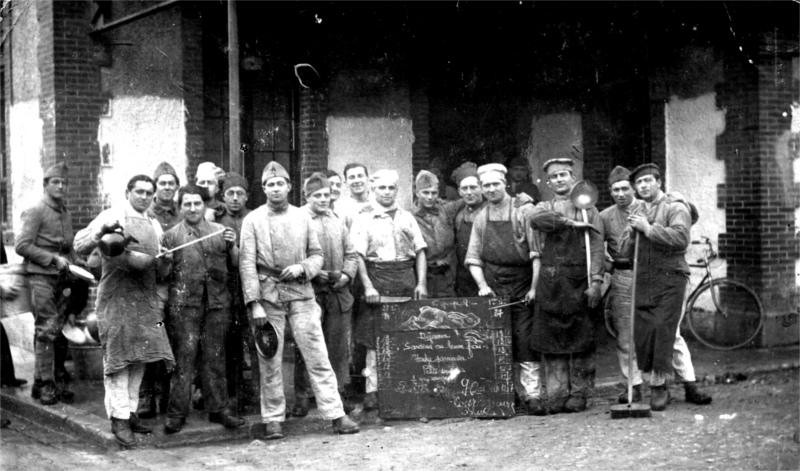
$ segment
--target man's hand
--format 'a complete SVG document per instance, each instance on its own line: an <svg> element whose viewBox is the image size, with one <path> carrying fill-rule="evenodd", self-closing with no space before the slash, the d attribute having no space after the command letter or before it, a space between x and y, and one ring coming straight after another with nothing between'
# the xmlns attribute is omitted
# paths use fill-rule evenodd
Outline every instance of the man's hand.
<svg viewBox="0 0 800 471"><path fill-rule="evenodd" d="M595 232L595 233L600 234L599 230L595 226L589 222L584 221L568 220L567 225L574 228L579 229L588 229Z"/></svg>
<svg viewBox="0 0 800 471"><path fill-rule="evenodd" d="M290 281L295 279L301 276L305 272L302 266L298 264L294 264L287 267L283 269L279 277L279 281Z"/></svg>
<svg viewBox="0 0 800 471"><path fill-rule="evenodd" d="M526 306L527 305L529 305L535 300L536 292L535 288L529 290L526 294L524 298Z"/></svg>
<svg viewBox="0 0 800 471"><path fill-rule="evenodd" d="M223 233L223 239L227 242L233 245L236 241L236 235L234 230L230 228L227 228Z"/></svg>
<svg viewBox="0 0 800 471"><path fill-rule="evenodd" d="M325 285L329 284L329 276L330 272L323 270L321 270L315 278L316 281L320 283Z"/></svg>
<svg viewBox="0 0 800 471"><path fill-rule="evenodd" d="M380 296L377 290L372 287L365 287L365 299L368 304L376 304L380 302Z"/></svg>
<svg viewBox="0 0 800 471"><path fill-rule="evenodd" d="M486 286L480 287L479 290L478 295L482 297L486 297L495 296L495 294L491 288L487 285Z"/></svg>
<svg viewBox="0 0 800 471"><path fill-rule="evenodd" d="M595 281L591 283L590 287L585 291L585 293L588 299L588 303L590 308L595 308L599 303L601 299L601 284Z"/></svg>
<svg viewBox="0 0 800 471"><path fill-rule="evenodd" d="M123 229L123 228L119 221L113 221L104 224L101 228L100 234L101 236L106 234L115 232L119 229Z"/></svg>
<svg viewBox="0 0 800 471"><path fill-rule="evenodd" d="M447 260L441 259L443 260L438 260L434 262L433 261L433 266L438 267L446 266L449 264Z"/></svg>
<svg viewBox="0 0 800 471"><path fill-rule="evenodd" d="M266 324L267 320L267 315L263 307L260 302L254 301L248 305L250 313L251 320L251 324L254 329L260 328Z"/></svg>
<svg viewBox="0 0 800 471"><path fill-rule="evenodd" d="M332 287L335 291L342 288L349 284L350 281L350 277L346 274L342 273L339 279Z"/></svg>
<svg viewBox="0 0 800 471"><path fill-rule="evenodd" d="M68 269L70 264L69 260L64 257L57 255L53 257L52 265L60 272L64 272Z"/></svg>
<svg viewBox="0 0 800 471"><path fill-rule="evenodd" d="M628 221L630 222L631 227L645 234L649 233L650 224L646 217L639 215L633 214L628 217Z"/></svg>
<svg viewBox="0 0 800 471"><path fill-rule="evenodd" d="M533 204L534 202L533 198L525 193L521 192L516 195L514 202L514 207L517 208L522 206L526 204Z"/></svg>
<svg viewBox="0 0 800 471"><path fill-rule="evenodd" d="M420 300L427 299L428 295L426 287L424 284L420 284L415 287L414 292L414 299L416 300Z"/></svg>

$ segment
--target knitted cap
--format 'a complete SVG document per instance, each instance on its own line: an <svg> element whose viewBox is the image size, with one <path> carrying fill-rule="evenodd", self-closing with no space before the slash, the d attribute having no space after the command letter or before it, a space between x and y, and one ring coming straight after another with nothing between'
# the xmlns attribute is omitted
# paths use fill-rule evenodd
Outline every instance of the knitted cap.
<svg viewBox="0 0 800 471"><path fill-rule="evenodd" d="M609 185L612 185L620 181L628 181L630 177L630 171L624 167L620 166L616 166L610 173L608 181Z"/></svg>
<svg viewBox="0 0 800 471"><path fill-rule="evenodd" d="M468 177L478 177L477 165L472 162L466 162L460 166L453 171L451 178L457 187L460 187L461 182Z"/></svg>
<svg viewBox="0 0 800 471"><path fill-rule="evenodd" d="M223 180L223 191L235 187L242 187L246 191L248 190L249 184L247 180L239 174L234 172L229 172Z"/></svg>
<svg viewBox="0 0 800 471"><path fill-rule="evenodd" d="M321 189L330 187L330 184L325 174L318 172L314 172L304 183L304 191L306 198L312 194Z"/></svg>

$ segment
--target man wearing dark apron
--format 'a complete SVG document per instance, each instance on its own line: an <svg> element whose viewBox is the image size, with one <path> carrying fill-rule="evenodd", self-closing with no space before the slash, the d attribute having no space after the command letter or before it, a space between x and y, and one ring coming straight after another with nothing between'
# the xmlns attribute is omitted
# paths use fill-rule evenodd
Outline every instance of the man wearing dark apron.
<svg viewBox="0 0 800 471"><path fill-rule="evenodd" d="M535 253L536 241L527 221L533 209L530 205L515 208L513 199L506 194L506 168L500 164L489 164L479 168L478 173L483 194L488 203L475 217L465 261L479 289L479 296L506 296L510 302L525 301L511 307L512 325L512 351L515 364L514 381L519 399L525 402L530 414L542 414L539 405L539 357L530 347L532 321L531 304L535 297L535 281L531 266L539 263L535 257L531 262L531 255Z"/></svg>
<svg viewBox="0 0 800 471"><path fill-rule="evenodd" d="M546 161L542 169L548 176L548 184L555 194L554 200L541 202L536 206L531 225L539 232L541 263L533 325L533 348L542 354L548 400L546 408L550 414L583 411L594 389L595 367L594 352L596 345L590 311L599 303L603 269L603 241L596 229L590 230L591 280L587 279L587 263L584 231L593 228L599 212L593 207L587 210L588 222L584 221L581 211L570 202L570 193L575 183L572 159L560 158Z"/></svg>
<svg viewBox="0 0 800 471"><path fill-rule="evenodd" d="M690 240L691 217L689 209L682 203L674 202L670 203L661 188L660 172L656 164L643 164L632 171L630 179L643 203L641 210L627 216L632 228L640 232L638 266L636 289L634 332L635 350L640 370L651 373L651 410L661 411L666 408L670 396L665 383L666 377L672 370L673 348L680 319L689 271L685 256Z"/></svg>
<svg viewBox="0 0 800 471"><path fill-rule="evenodd" d="M380 170L373 175L372 187L376 201L374 211L360 214L354 221L351 234L355 248L359 255L359 276L363 284L365 302L362 306L361 315L356 322L354 335L356 343L367 348L365 373L366 381L366 394L363 406L365 410L378 409L378 384L376 338L376 317L380 314L380 296L427 298L426 271L427 265L425 253L426 244L415 218L408 212L397 207L396 202L398 175L394 170Z"/></svg>

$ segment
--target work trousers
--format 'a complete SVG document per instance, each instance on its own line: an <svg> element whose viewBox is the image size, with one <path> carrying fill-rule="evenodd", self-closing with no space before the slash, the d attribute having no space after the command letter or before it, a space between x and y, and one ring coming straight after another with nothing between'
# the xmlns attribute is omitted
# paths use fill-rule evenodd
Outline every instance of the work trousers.
<svg viewBox="0 0 800 471"><path fill-rule="evenodd" d="M226 363L225 341L231 320L229 308L209 309L202 307L186 307L178 309L172 308L169 321L171 326L173 352L177 363L171 379L168 417L183 418L188 416L191 403L191 390L197 366L198 356L203 357L200 359L202 384L206 412L217 413L228 406L227 384L225 367ZM198 347L202 352L199 356Z"/></svg>
<svg viewBox="0 0 800 471"><path fill-rule="evenodd" d="M587 399L592 395L594 389L596 368L595 364L594 351L564 354L554 354L542 353L542 365L545 371L545 387L547 394L547 400L551 402L562 401L571 396L580 397Z"/></svg>
<svg viewBox="0 0 800 471"><path fill-rule="evenodd" d="M286 403L283 386L282 367L285 328L288 321L296 343L305 361L308 376L316 399L317 407L324 419L331 420L339 418L345 415L342 402L338 392L337 381L329 360L321 324L321 310L314 299L308 299L275 304L262 300L261 303L267 315L267 319L275 328L278 339L277 354L268 359L259 354L259 364L262 383L261 388L261 402L262 422L284 422L286 413Z"/></svg>
<svg viewBox="0 0 800 471"><path fill-rule="evenodd" d="M617 348L617 357L624 377L628 379L628 355L632 353L633 379L633 385L638 385L642 383L642 374L638 367L635 352L631 350L630 340L629 336L633 274L632 270L615 269L612 274L610 296L612 325L616 332ZM694 382L696 379L690 352L686 343L680 332L680 326L685 310L685 302L682 308L681 321L678 322L678 328L674 344L672 363L676 382ZM667 375L654 373L650 376L650 385L657 386L664 384Z"/></svg>
<svg viewBox="0 0 800 471"><path fill-rule="evenodd" d="M323 291L316 294L316 301L322 312L322 329L330 363L336 377L339 392L343 394L350 379L350 370L352 334L352 317L353 307L352 296L349 292L338 295L332 292ZM294 380L296 398L313 398L313 392L306 371L306 366L299 348L295 346L295 363ZM346 299L341 300L340 295ZM345 301L344 305L339 301Z"/></svg>
<svg viewBox="0 0 800 471"><path fill-rule="evenodd" d="M35 365L34 378L36 382L51 382L55 380L55 369L64 369L64 363L66 358L67 342L62 333L62 329L66 320L66 315L63 308L66 304L70 291L67 290L68 286L64 277L57 275L29 274L28 279L30 284L32 308L35 317L34 322L35 331L34 340Z"/></svg>
<svg viewBox="0 0 800 471"><path fill-rule="evenodd" d="M129 419L131 414L135 412L138 404L140 384L144 373L145 363L134 363L114 373L104 377L104 381L105 397L104 402L108 417L126 420Z"/></svg>

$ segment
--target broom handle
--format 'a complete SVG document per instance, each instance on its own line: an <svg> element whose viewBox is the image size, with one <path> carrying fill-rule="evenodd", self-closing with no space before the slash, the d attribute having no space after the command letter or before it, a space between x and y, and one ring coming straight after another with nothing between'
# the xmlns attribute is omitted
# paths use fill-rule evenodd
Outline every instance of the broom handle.
<svg viewBox="0 0 800 471"><path fill-rule="evenodd" d="M160 258L167 254L197 243L201 241L223 233L226 229L226 227L215 232L202 237L197 239L178 246L157 255L155 258Z"/></svg>
<svg viewBox="0 0 800 471"><path fill-rule="evenodd" d="M635 351L634 338L634 325L635 311L636 289L638 262L639 236L639 231L634 229L635 231L635 242L633 265L632 287L631 294L631 304L629 338L628 367L628 383L627 387L628 405L632 405L632 399L633 395L632 391L633 371L633 356Z"/></svg>
<svg viewBox="0 0 800 471"><path fill-rule="evenodd" d="M587 272L587 281L590 287L591 285L591 255L590 240L589 231L591 230L587 228L584 233L585 237L586 260ZM589 222L586 209L581 209L582 214L584 222Z"/></svg>

